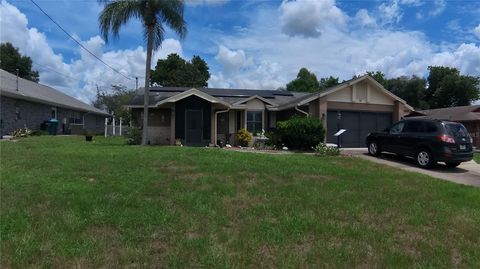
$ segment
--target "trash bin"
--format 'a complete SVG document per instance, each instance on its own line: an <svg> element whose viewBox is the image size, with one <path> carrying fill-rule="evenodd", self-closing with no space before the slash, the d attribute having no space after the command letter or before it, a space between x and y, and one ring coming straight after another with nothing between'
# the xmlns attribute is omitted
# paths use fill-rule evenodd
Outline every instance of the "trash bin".
<svg viewBox="0 0 480 269"><path fill-rule="evenodd" d="M58 120L54 119L52 119L48 122L50 123L49 128L49 135L57 135L57 132Z"/></svg>

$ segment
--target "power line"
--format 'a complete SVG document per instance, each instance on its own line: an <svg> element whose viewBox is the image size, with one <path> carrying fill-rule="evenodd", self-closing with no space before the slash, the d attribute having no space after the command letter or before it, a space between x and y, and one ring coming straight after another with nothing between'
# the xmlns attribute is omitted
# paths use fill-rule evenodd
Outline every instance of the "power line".
<svg viewBox="0 0 480 269"><path fill-rule="evenodd" d="M74 78L70 76L57 71L54 69L44 65L42 65L38 63L32 61L32 63L46 69L48 69L48 70L65 77L72 80L79 81L83 81L82 79Z"/></svg>
<svg viewBox="0 0 480 269"><path fill-rule="evenodd" d="M95 58L115 72L119 74L125 78L129 80L132 80L132 78L128 77L116 69L109 65L93 53L90 51L72 36L49 15L33 0L29 0L46 16L58 27L68 36L82 48L90 54Z"/></svg>

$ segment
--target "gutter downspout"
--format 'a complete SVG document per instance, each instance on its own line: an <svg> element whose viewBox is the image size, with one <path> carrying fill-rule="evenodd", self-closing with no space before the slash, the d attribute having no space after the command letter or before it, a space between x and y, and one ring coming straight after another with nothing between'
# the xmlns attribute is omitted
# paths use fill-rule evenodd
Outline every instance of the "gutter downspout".
<svg viewBox="0 0 480 269"><path fill-rule="evenodd" d="M217 118L218 114L223 113L229 112L230 110L230 108L227 109L222 111L219 111L215 112L214 127L214 144L216 147L217 143Z"/></svg>
<svg viewBox="0 0 480 269"><path fill-rule="evenodd" d="M296 107L294 107L296 111L301 112L299 113L305 114L308 118L310 116L309 113L306 112L298 108L298 105L298 104L294 106Z"/></svg>

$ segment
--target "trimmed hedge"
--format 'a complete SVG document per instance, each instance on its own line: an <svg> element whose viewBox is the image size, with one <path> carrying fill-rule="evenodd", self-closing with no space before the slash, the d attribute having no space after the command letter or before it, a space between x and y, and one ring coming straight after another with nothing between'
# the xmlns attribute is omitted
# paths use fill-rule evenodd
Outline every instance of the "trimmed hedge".
<svg viewBox="0 0 480 269"><path fill-rule="evenodd" d="M319 143L324 142L325 134L325 130L319 118L313 117L304 117L294 116L288 120L279 122L277 122L277 126L271 135L272 143L274 143L278 146L284 145L292 149L303 150L313 150Z"/></svg>

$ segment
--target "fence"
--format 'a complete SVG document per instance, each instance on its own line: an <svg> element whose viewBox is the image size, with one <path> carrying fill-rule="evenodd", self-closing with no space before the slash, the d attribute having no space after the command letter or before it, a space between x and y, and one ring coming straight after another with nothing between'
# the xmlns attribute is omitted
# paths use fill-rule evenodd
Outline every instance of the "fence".
<svg viewBox="0 0 480 269"><path fill-rule="evenodd" d="M108 124L108 120L106 117L105 121L104 134L105 137L110 136L120 136L125 135L128 130L129 126L127 125L123 125L122 122L122 118L117 119L113 118L111 124Z"/></svg>

